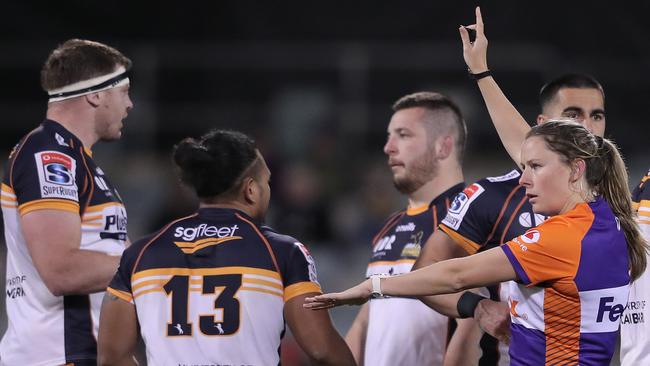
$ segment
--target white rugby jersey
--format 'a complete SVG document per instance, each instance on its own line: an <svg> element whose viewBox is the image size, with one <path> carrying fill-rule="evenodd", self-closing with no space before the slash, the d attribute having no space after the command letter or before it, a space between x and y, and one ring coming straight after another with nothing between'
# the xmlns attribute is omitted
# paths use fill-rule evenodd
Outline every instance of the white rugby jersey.
<svg viewBox="0 0 650 366"><path fill-rule="evenodd" d="M280 342L285 330L284 315L284 304L297 296L309 293L321 293L313 260L305 246L292 237L279 234L267 227L259 226L252 218L237 210L222 208L200 208L197 214L176 221L168 225L156 234L136 242L125 251L118 270L108 289L111 294L135 305L141 333L147 348L148 365L278 365L280 361Z"/></svg>
<svg viewBox="0 0 650 366"><path fill-rule="evenodd" d="M622 366L650 365L650 270L646 269L643 275L631 284L628 302L621 320L620 360ZM632 196L633 203L638 215L638 224L645 239L650 241L650 170L634 189ZM650 255L647 259L650 267Z"/></svg>
<svg viewBox="0 0 650 366"><path fill-rule="evenodd" d="M95 360L99 315L103 292L89 295L55 296L47 289L32 262L22 232L21 217L35 210L52 209L78 213L82 219L80 248L119 256L125 248L127 219L125 208L120 197L103 172L94 162L90 151L84 147L79 139L55 121L45 120L41 125L23 138L11 153L5 167L2 185L1 199L7 249L6 284L6 308L8 320L8 328L0 344L0 361L2 365L52 365Z"/></svg>
<svg viewBox="0 0 650 366"><path fill-rule="evenodd" d="M436 312L417 299L390 297L377 299L371 299L369 303L369 317L366 335L364 359L366 365L442 365L446 349L449 330L449 318ZM440 195L429 204L419 208L403 210L391 216L373 240L373 253L365 276L380 274L398 275L410 272L412 267L420 253L421 248L426 242L444 216L451 201L456 194L462 191L464 184L458 184Z"/></svg>

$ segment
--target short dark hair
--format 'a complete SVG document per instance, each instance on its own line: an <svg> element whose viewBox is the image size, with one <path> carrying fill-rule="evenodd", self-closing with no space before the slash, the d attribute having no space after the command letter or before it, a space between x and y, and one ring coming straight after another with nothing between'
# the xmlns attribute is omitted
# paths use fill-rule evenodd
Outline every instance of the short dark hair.
<svg viewBox="0 0 650 366"><path fill-rule="evenodd" d="M174 147L173 154L173 160L180 170L180 177L183 182L194 188L199 198L206 198L215 197L230 191L241 183L242 176L252 165L258 157L255 141L250 137L240 132L229 130L212 130L199 139L187 138L183 140Z"/></svg>
<svg viewBox="0 0 650 366"><path fill-rule="evenodd" d="M560 90L566 88L596 89L600 91L604 100L605 96L603 88L599 82L592 76L584 74L565 74L553 79L542 87L539 94L539 99L540 107L543 109L549 104Z"/></svg>
<svg viewBox="0 0 650 366"><path fill-rule="evenodd" d="M114 48L99 42L79 39L70 39L59 46L50 53L41 70L41 87L46 91L58 88L84 80L111 73L119 66L123 66L128 70L132 66L132 61Z"/></svg>
<svg viewBox="0 0 650 366"><path fill-rule="evenodd" d="M405 109L418 107L426 109L432 112L445 112L449 113L451 118L444 119L450 121L449 125L444 127L449 129L455 134L455 148L459 162L462 162L467 136L467 128L460 109L450 98L442 94L435 92L422 91L410 94L399 98L392 106L392 110L395 112Z"/></svg>

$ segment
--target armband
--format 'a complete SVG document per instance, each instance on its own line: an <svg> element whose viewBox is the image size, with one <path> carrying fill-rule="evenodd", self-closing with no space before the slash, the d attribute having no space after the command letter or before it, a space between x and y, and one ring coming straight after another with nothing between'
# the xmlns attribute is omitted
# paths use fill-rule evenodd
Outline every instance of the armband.
<svg viewBox="0 0 650 366"><path fill-rule="evenodd" d="M460 318L470 318L474 316L475 309L480 301L487 298L483 296L474 293L470 291L465 291L458 300L457 305L457 309Z"/></svg>

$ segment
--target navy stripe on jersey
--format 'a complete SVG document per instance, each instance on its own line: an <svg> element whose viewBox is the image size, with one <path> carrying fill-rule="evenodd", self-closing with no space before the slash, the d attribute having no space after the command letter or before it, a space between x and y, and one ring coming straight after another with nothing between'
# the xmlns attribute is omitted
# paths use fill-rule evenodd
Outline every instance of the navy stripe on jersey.
<svg viewBox="0 0 650 366"><path fill-rule="evenodd" d="M97 348L97 344L93 333L92 326L90 300L87 295L70 295L64 297L64 334L66 362L74 362L78 360L92 360L96 358Z"/></svg>

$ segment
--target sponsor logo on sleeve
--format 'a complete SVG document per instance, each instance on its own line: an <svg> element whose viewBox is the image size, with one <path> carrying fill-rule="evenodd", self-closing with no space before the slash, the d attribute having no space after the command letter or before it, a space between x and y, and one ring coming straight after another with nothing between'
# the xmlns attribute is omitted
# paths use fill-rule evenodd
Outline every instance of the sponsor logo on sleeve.
<svg viewBox="0 0 650 366"><path fill-rule="evenodd" d="M538 242L540 238L541 234L540 233L537 229L530 229L525 233L514 239L513 241L520 245L520 249L524 252L528 250L527 244L533 244Z"/></svg>
<svg viewBox="0 0 650 366"><path fill-rule="evenodd" d="M446 217L441 222L455 230L459 228L462 221L472 202L478 198L485 190L482 186L477 183L474 183L466 188L455 197L449 208Z"/></svg>
<svg viewBox="0 0 650 366"><path fill-rule="evenodd" d="M500 182L509 180L517 178L520 176L520 172L516 170L513 170L508 173L504 175L496 177L487 177L486 179L491 182Z"/></svg>
<svg viewBox="0 0 650 366"><path fill-rule="evenodd" d="M73 158L66 154L55 151L43 151L35 154L35 158L39 179L40 188L42 198L60 198L78 201L78 191L75 180L76 162Z"/></svg>
<svg viewBox="0 0 650 366"><path fill-rule="evenodd" d="M317 274L315 263L314 259L313 258L308 250L303 244L298 242L294 242L294 246L295 244L300 250L303 254L308 264L308 269L310 281L317 283L318 283Z"/></svg>

